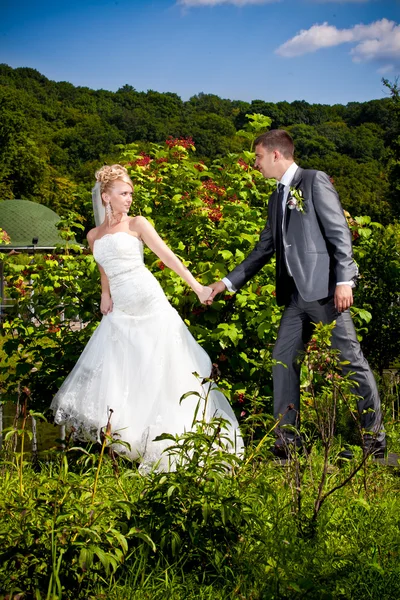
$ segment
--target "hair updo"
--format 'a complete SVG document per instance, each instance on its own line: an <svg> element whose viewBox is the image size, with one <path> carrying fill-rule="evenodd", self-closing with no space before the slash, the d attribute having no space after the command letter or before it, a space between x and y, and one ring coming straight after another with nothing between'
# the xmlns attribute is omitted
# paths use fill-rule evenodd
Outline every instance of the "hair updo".
<svg viewBox="0 0 400 600"><path fill-rule="evenodd" d="M115 181L122 181L130 185L133 191L133 184L129 176L128 172L126 168L118 164L110 165L106 165L100 168L95 174L96 181L100 183L100 193L102 194L108 191Z"/></svg>

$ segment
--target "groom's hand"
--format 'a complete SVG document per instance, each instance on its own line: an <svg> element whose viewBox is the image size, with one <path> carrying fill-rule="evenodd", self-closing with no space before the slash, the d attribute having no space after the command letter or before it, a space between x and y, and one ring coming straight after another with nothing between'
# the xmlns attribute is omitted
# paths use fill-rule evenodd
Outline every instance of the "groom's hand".
<svg viewBox="0 0 400 600"><path fill-rule="evenodd" d="M341 284L336 286L334 297L335 308L339 313L343 312L352 306L353 302L353 291L351 286L346 284Z"/></svg>
<svg viewBox="0 0 400 600"><path fill-rule="evenodd" d="M207 305L211 305L216 295L226 290L226 285L221 281L217 281L217 282L210 284L208 287L212 288L212 292L206 302Z"/></svg>

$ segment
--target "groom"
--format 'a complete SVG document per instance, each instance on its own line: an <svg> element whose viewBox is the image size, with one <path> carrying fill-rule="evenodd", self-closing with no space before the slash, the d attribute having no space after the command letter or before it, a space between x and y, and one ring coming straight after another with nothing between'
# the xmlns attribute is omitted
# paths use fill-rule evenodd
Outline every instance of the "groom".
<svg viewBox="0 0 400 600"><path fill-rule="evenodd" d="M287 458L292 445L302 446L300 435L293 432L300 427L300 376L299 353L304 349L304 336L312 323L337 321L332 336L332 346L340 350L342 361L349 361L343 371L352 373L351 378L355 381L354 392L360 398L358 405L363 431L363 447L365 452L372 452L379 457L384 457L386 444L382 421L380 401L375 380L358 342L349 309L353 302L353 287L358 275L358 269L352 257L351 235L337 193L326 174L320 171L301 169L294 161L294 144L289 134L283 130L272 130L259 136L255 141L256 167L267 178L275 178L278 183L277 190L270 196L267 223L261 234L259 242L245 260L223 279L211 285L213 291L207 303L211 304L215 296L226 289L233 292L238 290L276 254L276 302L285 307L272 357L282 363L273 366L274 415L284 427L279 428L273 452L278 457ZM350 453L342 455L352 458Z"/></svg>

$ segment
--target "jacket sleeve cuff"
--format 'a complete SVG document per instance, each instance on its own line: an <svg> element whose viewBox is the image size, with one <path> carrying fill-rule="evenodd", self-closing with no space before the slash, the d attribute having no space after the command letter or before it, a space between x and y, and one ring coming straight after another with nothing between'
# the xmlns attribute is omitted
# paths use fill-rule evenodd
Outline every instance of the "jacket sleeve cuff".
<svg viewBox="0 0 400 600"><path fill-rule="evenodd" d="M235 293L237 291L236 289L231 282L227 277L223 277L221 281L224 283L227 288L229 292Z"/></svg>

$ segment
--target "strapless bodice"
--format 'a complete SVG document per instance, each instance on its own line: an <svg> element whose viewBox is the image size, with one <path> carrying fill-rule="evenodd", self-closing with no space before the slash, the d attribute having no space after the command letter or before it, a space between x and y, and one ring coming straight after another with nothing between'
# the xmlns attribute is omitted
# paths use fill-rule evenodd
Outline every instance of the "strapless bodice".
<svg viewBox="0 0 400 600"><path fill-rule="evenodd" d="M107 276L114 305L114 309L118 309L125 313L138 318L147 318L161 312L173 310L166 297L158 281L146 267L143 258L143 244L140 239L125 232L119 232L112 234L108 234L95 241L93 251L95 260L101 265Z"/></svg>
<svg viewBox="0 0 400 600"><path fill-rule="evenodd" d="M93 250L94 258L103 268L110 281L117 276L134 270L144 266L143 257L143 243L138 237L131 235L126 232L121 231L113 234L107 234L95 241Z"/></svg>

